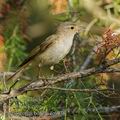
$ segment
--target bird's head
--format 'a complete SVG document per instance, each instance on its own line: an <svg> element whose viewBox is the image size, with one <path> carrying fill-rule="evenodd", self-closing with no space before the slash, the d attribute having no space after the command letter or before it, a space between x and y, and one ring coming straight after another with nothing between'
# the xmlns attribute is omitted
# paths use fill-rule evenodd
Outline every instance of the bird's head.
<svg viewBox="0 0 120 120"><path fill-rule="evenodd" d="M71 22L63 22L65 23L61 23L58 27L57 31L60 32L64 32L65 34L70 33L71 34L75 34L80 32L83 31L84 27L83 29L83 26L81 26L75 23Z"/></svg>

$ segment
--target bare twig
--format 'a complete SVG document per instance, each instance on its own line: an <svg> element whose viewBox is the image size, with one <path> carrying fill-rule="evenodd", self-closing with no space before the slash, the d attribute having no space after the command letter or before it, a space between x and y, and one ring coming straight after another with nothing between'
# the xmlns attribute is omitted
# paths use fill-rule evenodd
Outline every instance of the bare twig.
<svg viewBox="0 0 120 120"><path fill-rule="evenodd" d="M0 94L0 101L4 101L13 97L23 94L25 92L39 89L43 89L44 86L44 88L49 87L60 82L64 82L68 80L70 80L70 78L82 78L92 75L100 73L108 72L106 73L120 72L120 69L107 68L107 69L105 68L110 66L116 64L120 62L120 58L116 58L118 59L110 60L108 61L107 64L101 67L99 67L95 68L95 67L85 70L78 72L74 72L61 75L51 78L49 78L53 80L51 81L48 79L44 80L46 79L40 79L38 80L27 84L22 87L21 87L18 89L17 90L11 89L9 92Z"/></svg>
<svg viewBox="0 0 120 120"><path fill-rule="evenodd" d="M120 112L120 105L116 106L105 107L101 106L103 107L98 107L97 110L101 113L107 113L116 112ZM89 108L88 107L87 112L95 112L97 111L93 108Z"/></svg>
<svg viewBox="0 0 120 120"><path fill-rule="evenodd" d="M88 93L95 92L100 92L109 91L113 91L120 92L120 90L112 89L111 88L107 89L74 89L70 88L72 89L68 88L70 89L66 88L54 87L45 86L47 87L41 87L41 89L49 89L58 90L72 92L84 92Z"/></svg>
<svg viewBox="0 0 120 120"><path fill-rule="evenodd" d="M96 53L92 50L88 56L87 57L85 61L81 67L80 70L83 70L87 68L95 54Z"/></svg>
<svg viewBox="0 0 120 120"><path fill-rule="evenodd" d="M8 77L13 75L15 72L0 72L0 78L3 78L4 80L4 77ZM31 80L30 77L23 75L21 77L26 80Z"/></svg>

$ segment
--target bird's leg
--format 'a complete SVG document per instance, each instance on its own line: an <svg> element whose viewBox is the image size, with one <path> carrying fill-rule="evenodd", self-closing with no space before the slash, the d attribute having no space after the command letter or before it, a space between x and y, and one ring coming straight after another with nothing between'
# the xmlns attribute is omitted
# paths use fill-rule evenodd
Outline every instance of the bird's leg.
<svg viewBox="0 0 120 120"><path fill-rule="evenodd" d="M38 73L36 70L37 74L37 77L39 80L40 76L40 71L41 65L40 63L37 67L38 69Z"/></svg>
<svg viewBox="0 0 120 120"><path fill-rule="evenodd" d="M68 60L65 58L64 57L63 64L65 68L66 72L68 72Z"/></svg>

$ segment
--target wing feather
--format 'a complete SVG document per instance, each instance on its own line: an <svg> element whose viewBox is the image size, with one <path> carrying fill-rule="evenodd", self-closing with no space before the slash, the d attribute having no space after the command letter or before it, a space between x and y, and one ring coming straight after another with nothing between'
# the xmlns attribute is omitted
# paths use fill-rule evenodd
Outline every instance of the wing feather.
<svg viewBox="0 0 120 120"><path fill-rule="evenodd" d="M51 45L55 43L56 39L58 39L58 36L54 35L52 35L49 37L42 43L34 49L32 50L30 56L22 62L23 63L18 66L21 67L33 60L36 56L42 53L48 49Z"/></svg>

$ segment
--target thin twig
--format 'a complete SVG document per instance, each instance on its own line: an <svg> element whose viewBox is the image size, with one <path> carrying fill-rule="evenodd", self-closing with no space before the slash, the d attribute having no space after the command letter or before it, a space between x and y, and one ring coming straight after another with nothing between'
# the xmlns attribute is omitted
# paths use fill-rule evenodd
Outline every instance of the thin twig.
<svg viewBox="0 0 120 120"><path fill-rule="evenodd" d="M22 87L18 88L19 89L13 90L11 87L11 90L9 92L5 93L5 92L0 94L0 101L4 101L11 98L22 94L27 91L29 91L41 89L44 87L44 88L49 87L52 85L54 85L60 82L63 82L68 81L72 78L82 78L92 75L100 73L102 73L106 72L110 73L112 72L113 74L113 71L118 72L120 72L120 70L116 69L118 70L114 69L110 68L111 69L103 69L103 67L95 68L94 67L92 68L78 72L74 72L61 75L51 78L54 80L50 81L48 80L44 81L46 80L43 81L43 79L40 79L37 81L32 82L27 84ZM110 62L113 64L113 61ZM114 61L116 62L115 59ZM110 66L110 63L109 64Z"/></svg>

